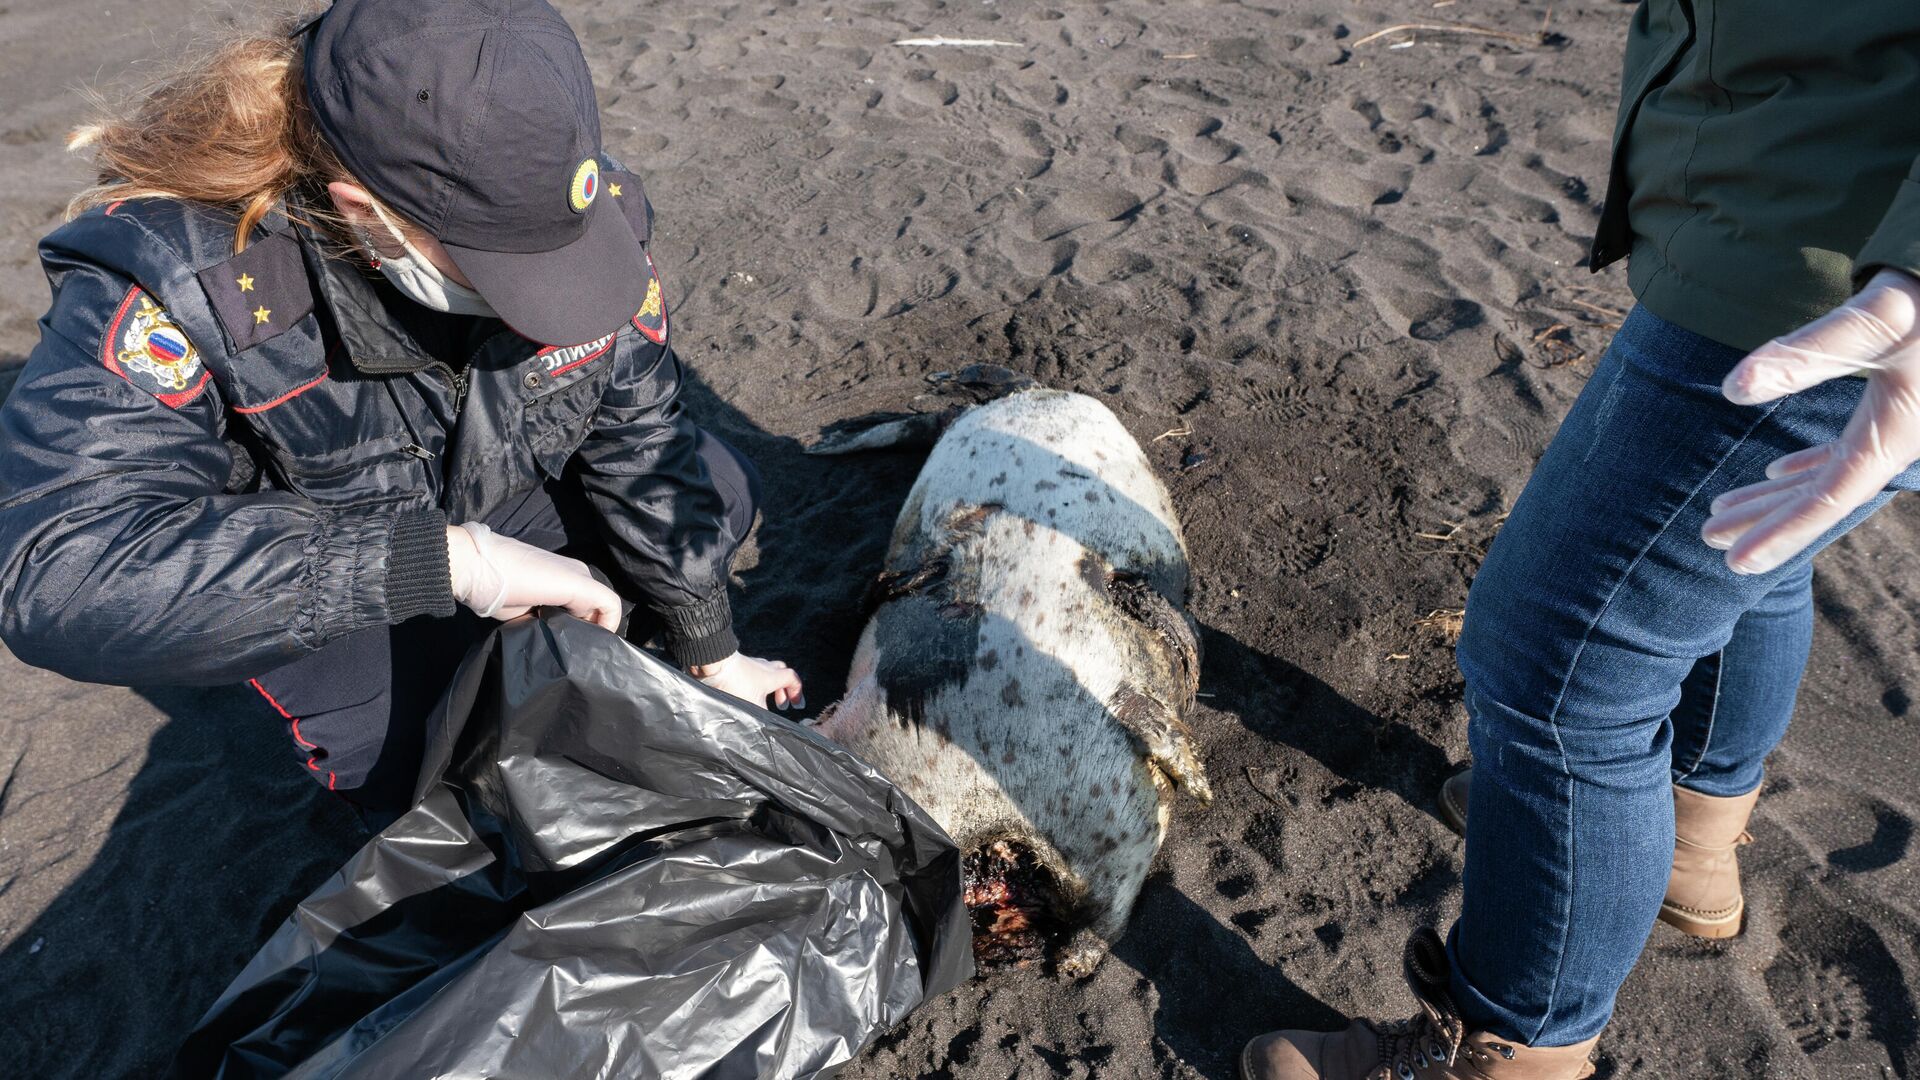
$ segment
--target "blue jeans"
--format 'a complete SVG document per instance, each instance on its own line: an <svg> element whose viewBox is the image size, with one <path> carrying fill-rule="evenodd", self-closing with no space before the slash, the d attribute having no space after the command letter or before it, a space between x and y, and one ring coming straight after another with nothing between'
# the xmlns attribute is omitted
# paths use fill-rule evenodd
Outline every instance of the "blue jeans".
<svg viewBox="0 0 1920 1080"><path fill-rule="evenodd" d="M1860 398L1863 383L1845 377L1763 407L1735 406L1720 396L1720 381L1743 354L1637 309L1626 320L1531 477L1472 585L1457 659L1464 678L1475 772L1470 794L1462 913L1449 938L1455 999L1472 1027L1535 1046L1573 1045L1600 1033L1652 928L1668 882L1674 846L1673 784L1718 797L1746 794L1760 785L1764 759L1785 733L1812 639L1811 557L1885 502L1885 493L1800 556L1767 575L1736 576L1698 536L1714 496L1762 479L1773 458L1835 438ZM1894 487L1912 489L1920 470L1909 469Z"/></svg>

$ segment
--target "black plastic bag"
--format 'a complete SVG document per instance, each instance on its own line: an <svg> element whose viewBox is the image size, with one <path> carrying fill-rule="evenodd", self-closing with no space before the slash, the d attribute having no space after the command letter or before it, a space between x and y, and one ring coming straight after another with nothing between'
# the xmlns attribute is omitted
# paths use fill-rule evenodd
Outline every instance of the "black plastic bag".
<svg viewBox="0 0 1920 1080"><path fill-rule="evenodd" d="M292 914L201 1020L174 1063L175 1076L342 1078L776 1077L829 1075L875 1036L973 971L958 852L941 828L895 786L852 755L804 728L710 690L604 630L561 614L504 625L468 657L438 711L414 809L378 835Z"/></svg>

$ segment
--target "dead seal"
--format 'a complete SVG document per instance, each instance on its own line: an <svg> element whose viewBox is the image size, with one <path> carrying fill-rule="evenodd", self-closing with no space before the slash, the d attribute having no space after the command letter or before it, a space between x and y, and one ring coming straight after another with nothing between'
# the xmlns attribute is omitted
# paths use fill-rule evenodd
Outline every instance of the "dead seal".
<svg viewBox="0 0 1920 1080"><path fill-rule="evenodd" d="M937 440L901 511L850 671L846 696L821 716L822 730L890 775L947 829L965 854L977 956L985 967L1050 957L1068 975L1089 973L1121 933L1169 822L1176 785L1206 800L1212 796L1183 717L1193 703L1199 668L1197 637L1183 610L1189 583L1188 553L1169 499L1137 442L1103 404L1083 395L1044 389L1006 370L981 367L935 380L953 408L853 421L828 432L810 453L836 453Z"/></svg>

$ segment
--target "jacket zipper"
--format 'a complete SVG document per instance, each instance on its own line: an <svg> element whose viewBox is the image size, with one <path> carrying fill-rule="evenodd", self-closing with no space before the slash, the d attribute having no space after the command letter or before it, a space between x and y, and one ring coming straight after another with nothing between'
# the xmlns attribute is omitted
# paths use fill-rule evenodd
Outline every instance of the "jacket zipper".
<svg viewBox="0 0 1920 1080"><path fill-rule="evenodd" d="M490 335L481 341L469 357L467 364L458 372L451 372L455 394L454 405L454 416L457 424L470 384L470 374L476 362L496 338L506 331L501 330Z"/></svg>
<svg viewBox="0 0 1920 1080"><path fill-rule="evenodd" d="M499 333L499 331L483 340L470 356L468 362L463 369L456 371L451 365L439 360L433 361L430 366L439 370L444 374L453 392L453 423L457 426L470 386L470 375L474 364ZM401 451L426 462L434 460L437 455L416 442L403 447Z"/></svg>

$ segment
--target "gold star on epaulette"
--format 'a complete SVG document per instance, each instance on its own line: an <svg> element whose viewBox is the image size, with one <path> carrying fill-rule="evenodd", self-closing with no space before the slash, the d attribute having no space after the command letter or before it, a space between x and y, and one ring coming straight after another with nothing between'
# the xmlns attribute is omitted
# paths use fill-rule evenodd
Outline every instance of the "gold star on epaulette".
<svg viewBox="0 0 1920 1080"><path fill-rule="evenodd" d="M243 274L236 280L242 292L253 291L255 279L251 275Z"/></svg>
<svg viewBox="0 0 1920 1080"><path fill-rule="evenodd" d="M267 324L271 317L271 311L263 306L252 312L257 324Z"/></svg>
<svg viewBox="0 0 1920 1080"><path fill-rule="evenodd" d="M617 198L621 196L622 190L619 184L609 182L609 191L612 196Z"/></svg>

